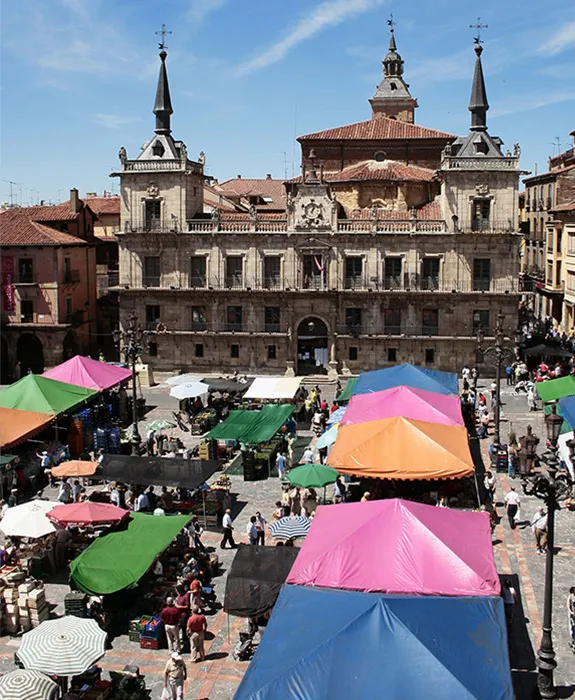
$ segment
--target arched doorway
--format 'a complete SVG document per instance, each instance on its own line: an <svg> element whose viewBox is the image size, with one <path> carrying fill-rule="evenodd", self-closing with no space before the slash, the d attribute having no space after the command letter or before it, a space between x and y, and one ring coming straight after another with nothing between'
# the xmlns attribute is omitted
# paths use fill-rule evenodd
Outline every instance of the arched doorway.
<svg viewBox="0 0 575 700"><path fill-rule="evenodd" d="M328 330L325 322L316 317L309 317L300 322L297 331L297 375L323 374L327 374L329 357L328 342Z"/></svg>
<svg viewBox="0 0 575 700"><path fill-rule="evenodd" d="M20 363L21 372L21 376L27 375L29 369L36 374L41 374L44 370L44 356L42 343L38 337L31 333L27 333L20 336L17 343L17 359Z"/></svg>
<svg viewBox="0 0 575 700"><path fill-rule="evenodd" d="M0 382L2 384L8 384L11 379L11 370L9 362L8 351L8 345L6 339L3 337L0 338L1 343L0 348L0 367L1 371Z"/></svg>
<svg viewBox="0 0 575 700"><path fill-rule="evenodd" d="M63 342L62 357L62 361L64 362L69 359L78 354L78 344L77 340L76 335L73 331L69 331L64 338Z"/></svg>

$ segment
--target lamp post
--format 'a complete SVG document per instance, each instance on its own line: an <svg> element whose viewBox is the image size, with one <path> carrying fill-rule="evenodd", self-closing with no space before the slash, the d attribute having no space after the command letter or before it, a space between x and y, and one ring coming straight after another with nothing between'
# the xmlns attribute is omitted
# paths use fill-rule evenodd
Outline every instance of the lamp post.
<svg viewBox="0 0 575 700"><path fill-rule="evenodd" d="M494 431L492 455L496 456L500 445L500 408L501 402L500 395L501 369L504 361L512 361L515 357L515 350L509 346L505 344L505 335L503 330L504 314L500 312L497 316L497 322L495 336L495 345L484 349L483 346L485 335L482 327L477 328L477 350L484 357L494 356L496 371L496 376L495 380L496 384L496 399L494 409ZM516 343L518 343L520 331L516 331L515 336Z"/></svg>
<svg viewBox="0 0 575 700"><path fill-rule="evenodd" d="M136 377L136 363L143 353L149 347L149 339L147 331L143 330L136 325L137 321L137 317L133 312L128 319L128 326L124 330L116 329L113 332L114 343L124 355L126 363L131 368L132 376L132 407L133 419L131 439L132 450L131 452L132 456L139 456L140 452L141 437L138 428L137 394Z"/></svg>
<svg viewBox="0 0 575 700"><path fill-rule="evenodd" d="M547 466L547 473L538 472L529 477L524 479L522 484L524 492L528 495L534 495L544 501L547 507L547 547L546 556L543 621L541 642L537 654L536 664L538 668L537 686L541 699L548 700L556 698L553 676L554 670L557 665L552 637L552 612L554 545L555 513L558 507L557 499L558 495L556 477L559 461L557 455L557 445L563 420L556 412L556 406L552 405L552 413L545 417L545 422L549 447L549 451L545 458Z"/></svg>

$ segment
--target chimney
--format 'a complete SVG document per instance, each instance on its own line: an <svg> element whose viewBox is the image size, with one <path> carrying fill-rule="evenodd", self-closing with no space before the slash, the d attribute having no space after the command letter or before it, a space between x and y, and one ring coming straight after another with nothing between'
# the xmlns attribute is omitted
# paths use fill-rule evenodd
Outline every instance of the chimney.
<svg viewBox="0 0 575 700"><path fill-rule="evenodd" d="M78 189L73 187L70 191L70 211L75 214L79 212L81 207L80 202Z"/></svg>
<svg viewBox="0 0 575 700"><path fill-rule="evenodd" d="M266 180L270 180L272 179L272 175L269 173L267 174L266 175Z"/></svg>
<svg viewBox="0 0 575 700"><path fill-rule="evenodd" d="M237 177L237 179L241 179L241 174L238 174Z"/></svg>

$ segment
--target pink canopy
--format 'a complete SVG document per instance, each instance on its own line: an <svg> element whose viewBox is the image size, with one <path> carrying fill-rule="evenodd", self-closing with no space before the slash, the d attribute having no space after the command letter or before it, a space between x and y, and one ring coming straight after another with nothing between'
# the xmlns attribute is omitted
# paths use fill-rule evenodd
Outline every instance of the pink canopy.
<svg viewBox="0 0 575 700"><path fill-rule="evenodd" d="M131 371L128 369L97 361L87 357L78 355L47 371L42 375L51 379L99 391L108 389L127 379L131 376Z"/></svg>
<svg viewBox="0 0 575 700"><path fill-rule="evenodd" d="M319 507L309 532L287 579L287 583L391 594L456 596L491 596L500 594L500 584L494 561L488 513L475 513L436 507L398 499L391 499Z"/></svg>
<svg viewBox="0 0 575 700"><path fill-rule="evenodd" d="M445 395L406 386L398 386L386 390L352 396L341 422L342 425L353 424L399 416L415 420L454 426L464 426L459 397L451 395Z"/></svg>

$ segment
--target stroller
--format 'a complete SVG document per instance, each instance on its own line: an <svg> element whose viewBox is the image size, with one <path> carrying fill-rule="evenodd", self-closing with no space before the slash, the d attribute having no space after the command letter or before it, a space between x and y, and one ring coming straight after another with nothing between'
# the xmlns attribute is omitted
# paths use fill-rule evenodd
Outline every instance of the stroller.
<svg viewBox="0 0 575 700"><path fill-rule="evenodd" d="M254 653L253 637L253 633L247 632L239 632L239 639L234 648L233 653L233 658L238 661L249 661L252 657Z"/></svg>

